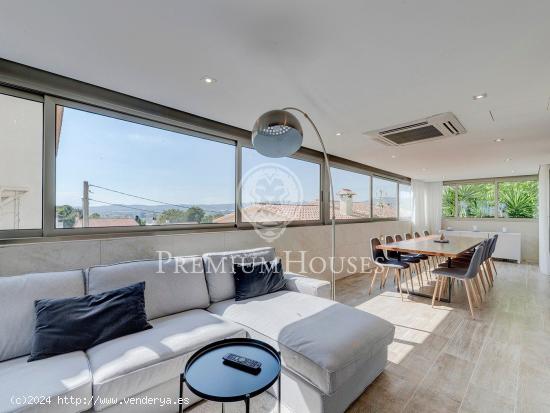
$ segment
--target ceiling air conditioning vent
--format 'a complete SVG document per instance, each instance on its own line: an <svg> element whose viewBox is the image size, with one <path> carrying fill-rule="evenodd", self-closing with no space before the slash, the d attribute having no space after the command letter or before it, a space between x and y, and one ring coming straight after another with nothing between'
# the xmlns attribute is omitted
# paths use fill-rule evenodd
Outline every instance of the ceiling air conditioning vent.
<svg viewBox="0 0 550 413"><path fill-rule="evenodd" d="M442 113L427 118L405 123L391 127L363 133L387 145L396 146L402 146L434 140L466 133L465 129L452 112Z"/></svg>

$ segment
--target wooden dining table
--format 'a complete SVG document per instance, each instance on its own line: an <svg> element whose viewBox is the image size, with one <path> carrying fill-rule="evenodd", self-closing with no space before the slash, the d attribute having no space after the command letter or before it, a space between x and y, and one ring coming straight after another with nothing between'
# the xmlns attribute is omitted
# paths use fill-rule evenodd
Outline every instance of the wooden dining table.
<svg viewBox="0 0 550 413"><path fill-rule="evenodd" d="M429 256L442 257L446 258L447 262L447 266L452 267L452 259L457 257L472 249L486 239L482 237L475 237L449 236L445 238L450 242L445 243L435 242L440 238L439 234L417 238L379 245L377 249L396 252L399 260L402 254L424 254ZM451 278L448 276L448 296L441 301L451 302L451 293L452 285ZM410 294L428 298L432 298L432 295L413 290Z"/></svg>

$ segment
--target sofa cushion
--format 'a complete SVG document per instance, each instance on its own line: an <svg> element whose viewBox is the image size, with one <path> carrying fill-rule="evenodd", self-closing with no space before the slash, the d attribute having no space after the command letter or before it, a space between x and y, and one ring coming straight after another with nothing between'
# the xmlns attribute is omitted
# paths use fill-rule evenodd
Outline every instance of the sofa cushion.
<svg viewBox="0 0 550 413"><path fill-rule="evenodd" d="M37 321L29 361L34 361L74 351L84 351L99 344L126 335L152 328L146 318L144 297L145 283L141 282L133 285L102 293L80 297L57 299L43 299L36 301L35 305Z"/></svg>
<svg viewBox="0 0 550 413"><path fill-rule="evenodd" d="M214 304L207 310L245 326L251 337L268 342L281 351L283 364L304 378L326 394L332 394L357 372L357 366L361 365L378 351L392 342L395 328L391 323L363 311L329 300L289 291L281 291L243 301L228 300Z"/></svg>
<svg viewBox="0 0 550 413"><path fill-rule="evenodd" d="M211 302L217 302L234 298L235 296L235 283L233 275L233 264L244 264L257 263L271 261L275 259L275 251L273 247L265 247L263 248L235 251L208 253L203 255L204 268Z"/></svg>
<svg viewBox="0 0 550 413"><path fill-rule="evenodd" d="M235 300L240 301L278 291L284 289L286 285L286 279L283 273L281 260L278 258L270 262L256 264L234 265L234 277L236 293Z"/></svg>
<svg viewBox="0 0 550 413"><path fill-rule="evenodd" d="M93 392L95 397L104 398L105 402L94 406L94 410L101 410L113 404L113 398L129 397L178 376L183 370L185 363L192 353L207 344L225 338L246 336L246 331L239 325L223 319L204 310L197 309L152 320L153 329L126 336L95 346L87 351L93 376Z"/></svg>
<svg viewBox="0 0 550 413"><path fill-rule="evenodd" d="M97 266L89 268L86 273L87 287L87 294L95 294L134 284L142 281L146 281L145 302L148 319L153 319L197 308L206 308L209 304L208 292L204 275L202 260L200 256L176 257L164 260L146 260L126 262L110 265Z"/></svg>
<svg viewBox="0 0 550 413"><path fill-rule="evenodd" d="M28 363L26 356L6 361L0 363L0 412L23 411L77 412L85 411L92 407L88 404L92 396L92 378L86 355L82 352L73 352L30 363ZM75 397L74 402L66 402L58 403L58 396ZM30 402L29 395L41 404L24 403L24 401ZM81 404L76 403L77 397Z"/></svg>
<svg viewBox="0 0 550 413"><path fill-rule="evenodd" d="M84 279L82 270L71 271L46 273L38 273L7 277L0 277L0 361L27 355L31 352L31 345L36 321L34 300L49 298L66 298L84 295Z"/></svg>

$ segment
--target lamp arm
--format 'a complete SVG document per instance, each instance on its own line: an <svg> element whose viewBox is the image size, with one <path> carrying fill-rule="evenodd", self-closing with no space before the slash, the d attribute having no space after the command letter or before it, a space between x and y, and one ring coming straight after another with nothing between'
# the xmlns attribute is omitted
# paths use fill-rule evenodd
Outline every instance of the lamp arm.
<svg viewBox="0 0 550 413"><path fill-rule="evenodd" d="M323 153L326 172L329 179L329 187L330 191L329 196L332 209L330 216L331 220L331 237L332 245L331 252L332 256L330 261L331 273L331 297L334 302L336 299L336 279L335 270L336 248L336 234L335 203L335 197L332 176L330 168L329 160L325 145L320 133L316 125L306 112L298 108L292 107L286 107L282 110L293 110L302 114L309 122L315 131L322 149Z"/></svg>

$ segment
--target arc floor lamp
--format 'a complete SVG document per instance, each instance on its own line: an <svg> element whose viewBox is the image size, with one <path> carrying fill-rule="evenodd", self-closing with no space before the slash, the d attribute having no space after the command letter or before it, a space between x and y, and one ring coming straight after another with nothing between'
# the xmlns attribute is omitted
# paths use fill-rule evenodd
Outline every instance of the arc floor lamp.
<svg viewBox="0 0 550 413"><path fill-rule="evenodd" d="M256 151L265 156L273 158L286 157L292 155L301 147L303 139L303 130L297 118L288 111L292 110L300 113L306 118L313 128L317 136L323 151L326 173L329 179L330 190L331 214L331 242L332 244L330 261L331 277L331 296L332 300L336 300L336 279L335 274L336 238L335 201L333 184L329 161L324 142L316 125L306 112L294 107L287 107L282 109L269 111L260 116L255 123L252 132L252 143Z"/></svg>

